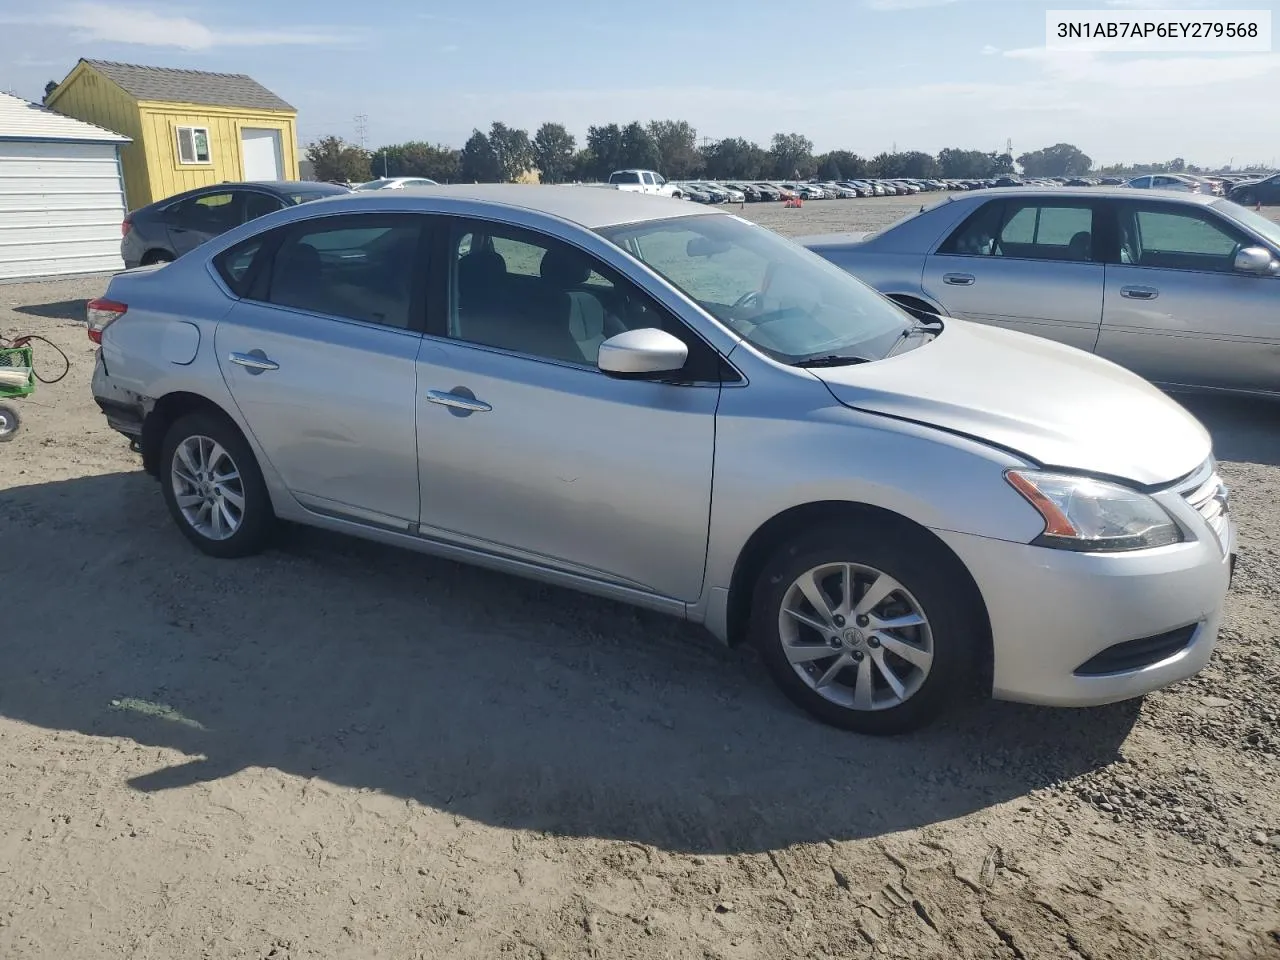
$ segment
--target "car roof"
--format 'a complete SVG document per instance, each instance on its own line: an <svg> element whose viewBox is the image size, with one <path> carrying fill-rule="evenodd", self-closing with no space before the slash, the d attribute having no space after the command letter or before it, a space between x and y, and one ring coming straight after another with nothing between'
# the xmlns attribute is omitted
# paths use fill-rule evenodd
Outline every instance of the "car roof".
<svg viewBox="0 0 1280 960"><path fill-rule="evenodd" d="M380 210L441 210L438 200L467 201L540 213L593 229L621 224L696 215L718 215L716 211L678 199L587 185L463 184L443 186L412 186L396 191L376 191L352 192L315 202L332 211L359 212L362 208L375 207Z"/></svg>
<svg viewBox="0 0 1280 960"><path fill-rule="evenodd" d="M963 194L959 197L948 195L953 201L975 201L999 197L1061 197L1084 198L1111 197L1146 200L1157 199L1190 204L1208 205L1222 199L1211 195L1176 192L1164 192L1156 190L1115 186L1073 187L1064 186L1052 187L1022 186L994 188Z"/></svg>

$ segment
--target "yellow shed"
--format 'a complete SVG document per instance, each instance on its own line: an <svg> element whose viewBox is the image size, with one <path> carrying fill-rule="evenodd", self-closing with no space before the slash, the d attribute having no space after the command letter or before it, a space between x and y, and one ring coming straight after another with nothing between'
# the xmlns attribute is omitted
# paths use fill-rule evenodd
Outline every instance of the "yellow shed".
<svg viewBox="0 0 1280 960"><path fill-rule="evenodd" d="M294 180L299 179L295 108L246 75L163 68L82 59L46 99L46 106L59 113L107 128L132 139L121 152L127 204L130 211L185 190L226 181Z"/></svg>

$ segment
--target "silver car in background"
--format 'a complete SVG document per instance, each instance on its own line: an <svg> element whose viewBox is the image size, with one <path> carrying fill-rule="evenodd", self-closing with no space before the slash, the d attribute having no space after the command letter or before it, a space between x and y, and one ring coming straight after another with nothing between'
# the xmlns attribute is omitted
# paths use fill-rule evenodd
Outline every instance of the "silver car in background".
<svg viewBox="0 0 1280 960"><path fill-rule="evenodd" d="M1280 225L1232 202L1209 195L1115 188L1021 188L957 194L876 234L801 237L799 242L896 300L919 311L970 320L1053 339L1109 359L1164 387L1280 396Z"/></svg>
<svg viewBox="0 0 1280 960"><path fill-rule="evenodd" d="M1070 347L962 321L922 321L802 247L736 216L666 198L571 187L457 186L355 194L289 209L235 229L169 266L120 273L89 307L89 337L99 343L92 391L109 424L135 442L179 529L202 552L230 559L263 549L275 520L299 522L574 588L695 621L728 643L751 639L786 695L823 721L855 731L890 734L924 723L976 677L989 695L1044 704L1085 706L1138 696L1199 671L1214 646L1233 558L1234 530L1206 431L1182 408L1135 375Z"/></svg>

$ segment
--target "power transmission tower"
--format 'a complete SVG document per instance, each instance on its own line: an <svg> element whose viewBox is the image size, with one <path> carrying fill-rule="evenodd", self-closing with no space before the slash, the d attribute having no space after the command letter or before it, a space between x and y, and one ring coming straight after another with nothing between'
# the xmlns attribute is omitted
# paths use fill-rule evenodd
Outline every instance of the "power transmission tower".
<svg viewBox="0 0 1280 960"><path fill-rule="evenodd" d="M368 116L364 114L359 114L354 117L356 139L359 146L362 150L366 149Z"/></svg>

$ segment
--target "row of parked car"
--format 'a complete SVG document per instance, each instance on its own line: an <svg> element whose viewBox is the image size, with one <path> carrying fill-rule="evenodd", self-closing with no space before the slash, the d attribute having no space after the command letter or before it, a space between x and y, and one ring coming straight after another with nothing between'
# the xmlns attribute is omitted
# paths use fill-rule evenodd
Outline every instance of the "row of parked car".
<svg viewBox="0 0 1280 960"><path fill-rule="evenodd" d="M1120 177L1069 177L1035 178L1007 176L977 179L895 178L793 181L718 181L696 180L670 182L670 186L686 199L707 204L779 201L798 198L802 200L845 199L892 195L908 195L936 191L966 191L1017 186L1054 187L1120 186L1163 189L1229 197L1236 202L1253 203L1256 199L1263 203L1280 202L1280 174L1266 178L1220 175L1158 174L1127 179Z"/></svg>

